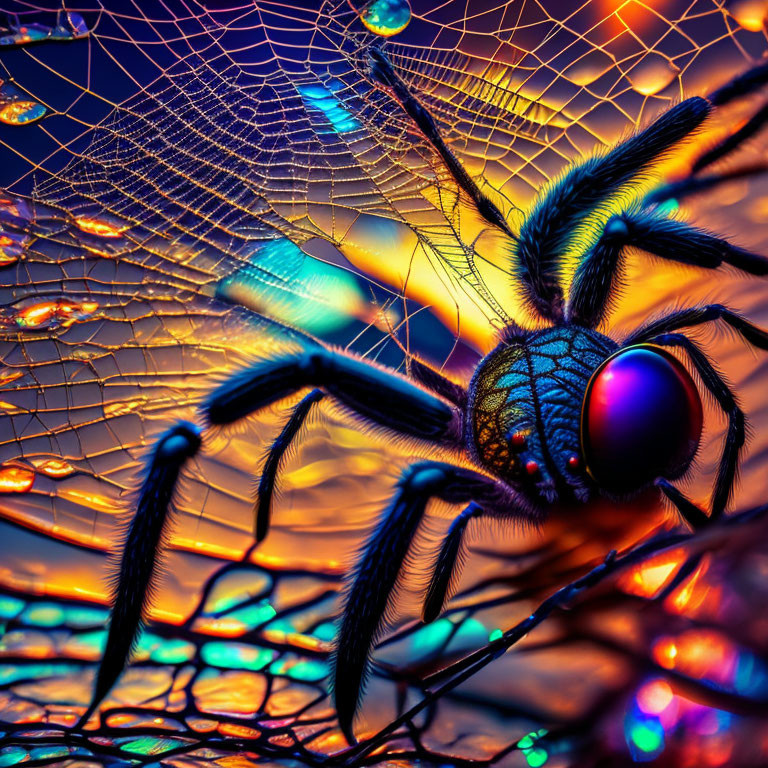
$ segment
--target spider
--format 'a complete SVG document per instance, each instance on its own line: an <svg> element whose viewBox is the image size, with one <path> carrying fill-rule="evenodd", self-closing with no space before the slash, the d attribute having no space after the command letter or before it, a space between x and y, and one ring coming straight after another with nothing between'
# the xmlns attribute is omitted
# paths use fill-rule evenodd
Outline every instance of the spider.
<svg viewBox="0 0 768 768"><path fill-rule="evenodd" d="M583 504L600 495L619 501L656 486L691 526L701 527L722 515L729 503L745 438L745 417L730 389L699 346L679 330L722 320L755 347L768 350L768 333L718 303L674 311L635 330L620 343L596 330L607 316L621 274L624 249L631 245L664 259L712 269L726 263L754 276L768 273L768 261L684 222L669 219L650 201L611 217L577 267L567 302L556 275L570 234L589 212L696 131L713 109L751 92L768 81L768 64L759 65L707 96L685 99L606 153L574 165L538 199L517 234L469 176L439 134L435 120L411 92L381 49L370 51L372 80L389 91L431 144L481 215L510 238L514 271L530 310L549 326L531 331L512 323L505 328L496 347L479 362L467 389L453 382L425 363L413 358L409 377L315 342L240 370L211 393L202 408L210 425L228 425L293 394L308 389L270 449L259 482L254 535L259 542L267 535L274 487L280 461L315 404L328 395L366 423L460 453L461 462L422 460L403 471L392 499L360 553L345 596L337 635L333 673L333 695L340 726L350 743L371 653L412 541L431 499L467 506L453 521L433 563L422 616L428 622L438 617L457 577L463 538L472 519L482 516L540 522L556 503ZM91 705L79 722L85 723L122 672L144 614L168 510L181 467L201 446L200 428L187 422L175 425L158 440L148 463L116 579L108 638ZM703 414L698 388L687 369L669 349L684 354L729 421L708 515L671 483L687 473L701 440ZM696 171L727 153L755 132L766 119L761 113L697 162Z"/></svg>

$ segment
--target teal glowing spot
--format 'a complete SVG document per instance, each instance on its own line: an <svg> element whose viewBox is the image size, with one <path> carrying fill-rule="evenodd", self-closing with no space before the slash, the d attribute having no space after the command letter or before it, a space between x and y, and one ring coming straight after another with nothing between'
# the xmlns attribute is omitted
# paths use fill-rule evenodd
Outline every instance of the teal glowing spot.
<svg viewBox="0 0 768 768"><path fill-rule="evenodd" d="M501 629L497 628L490 633L488 638L491 643L502 638L503 636L503 632Z"/></svg>
<svg viewBox="0 0 768 768"><path fill-rule="evenodd" d="M452 622L446 618L442 618L418 630L413 636L412 642L413 650L418 653L431 653L438 650L449 638L455 628Z"/></svg>
<svg viewBox="0 0 768 768"><path fill-rule="evenodd" d="M216 290L217 297L316 334L329 333L349 323L356 317L369 320L370 309L355 278L348 271L309 256L295 244L286 238L279 238L257 247L250 256L249 263L230 276L221 280Z"/></svg>
<svg viewBox="0 0 768 768"><path fill-rule="evenodd" d="M179 639L169 639L164 641L157 647L153 648L150 654L150 659L156 662L166 664L177 664L191 661L194 657L196 648L193 643Z"/></svg>
<svg viewBox="0 0 768 768"><path fill-rule="evenodd" d="M243 603L266 595L272 587L273 581L270 575L264 570L252 568L232 570L219 579L206 600L203 611L205 615L218 615L234 608ZM273 259L279 265L282 255L282 249L277 249ZM252 257L253 264L258 263L257 257L261 251L257 251ZM270 246L275 247L270 243L264 250L268 250ZM268 255L264 260L269 261Z"/></svg>
<svg viewBox="0 0 768 768"><path fill-rule="evenodd" d="M625 720L624 729L626 742L633 760L637 762L647 762L655 759L665 748L664 728L660 721L657 717L644 715L638 709L634 709L628 713Z"/></svg>
<svg viewBox="0 0 768 768"><path fill-rule="evenodd" d="M21 621L29 625L44 627L53 627L58 626L64 623L65 615L64 610L59 606L53 603L46 603L42 602L29 605L20 617Z"/></svg>
<svg viewBox="0 0 768 768"><path fill-rule="evenodd" d="M149 656L153 650L160 646L163 641L162 637L147 631L143 631L136 645L136 654L140 656Z"/></svg>
<svg viewBox="0 0 768 768"><path fill-rule="evenodd" d="M248 629L252 629L268 622L277 614L272 605L266 602L233 611L226 614L227 619L239 621Z"/></svg>
<svg viewBox="0 0 768 768"><path fill-rule="evenodd" d="M546 750L542 748L532 748L534 749L527 750L525 756L529 766L533 768L538 768L546 763L548 759L548 754Z"/></svg>
<svg viewBox="0 0 768 768"><path fill-rule="evenodd" d="M241 643L218 641L213 641L204 644L201 650L201 657L206 664L221 668L259 671L272 662L276 655L275 651Z"/></svg>
<svg viewBox="0 0 768 768"><path fill-rule="evenodd" d="M107 634L106 630L101 630L81 634L73 637L72 639L75 644L85 650L100 654L105 650Z"/></svg>
<svg viewBox="0 0 768 768"><path fill-rule="evenodd" d="M8 596L0 596L0 619L10 619L16 617L23 609L25 605L25 602L16 598Z"/></svg>
<svg viewBox="0 0 768 768"><path fill-rule="evenodd" d="M532 731L518 741L517 746L523 753L529 766L536 768L543 765L547 762L549 755L546 749L541 746L537 746L537 741L549 732L545 727L536 731Z"/></svg>
<svg viewBox="0 0 768 768"><path fill-rule="evenodd" d="M663 742L663 732L645 723L638 723L631 729L631 737L635 745L644 752L653 752L659 749Z"/></svg>
<svg viewBox="0 0 768 768"><path fill-rule="evenodd" d="M362 22L370 31L384 37L392 36L402 31L409 24L411 17L411 9L407 0L372 0L367 3L359 14Z"/></svg>
<svg viewBox="0 0 768 768"><path fill-rule="evenodd" d="M126 741L118 742L121 750L136 754L151 755L155 755L163 753L180 746L186 742L174 739L161 738L149 736L144 736L137 738L132 738Z"/></svg>
<svg viewBox="0 0 768 768"><path fill-rule="evenodd" d="M33 748L30 752L30 760L48 760L59 757L69 756L70 752L69 748L64 746L54 746L52 745Z"/></svg>
<svg viewBox="0 0 768 768"><path fill-rule="evenodd" d="M298 90L307 107L322 112L335 131L340 134L360 129L362 127L359 121L348 111L344 108L334 94L332 90L337 90L343 85L337 81L332 81L329 88L318 84L297 86Z"/></svg>
<svg viewBox="0 0 768 768"><path fill-rule="evenodd" d="M310 659L300 661L287 669L287 675L293 679L308 682L317 682L325 678L329 675L329 668L327 663L317 660Z"/></svg>
<svg viewBox="0 0 768 768"><path fill-rule="evenodd" d="M290 620L286 619L279 619L272 622L268 625L267 629L286 633L295 633L297 630Z"/></svg>
<svg viewBox="0 0 768 768"><path fill-rule="evenodd" d="M73 674L80 672L82 668L81 665L57 663L41 663L39 664L15 665L10 664L6 665L0 664L0 685L6 685L22 680L37 680L62 676Z"/></svg>
<svg viewBox="0 0 768 768"><path fill-rule="evenodd" d="M26 749L18 746L10 746L0 750L0 768L13 765L23 761L28 757L28 753Z"/></svg>
<svg viewBox="0 0 768 768"><path fill-rule="evenodd" d="M670 216L676 213L679 209L679 205L678 201L674 198L669 198L662 203L658 205L656 210L660 215L665 216Z"/></svg>
<svg viewBox="0 0 768 768"><path fill-rule="evenodd" d="M65 609L65 623L69 626L77 628L105 626L109 615L108 610L103 608L89 607L70 607Z"/></svg>
<svg viewBox="0 0 768 768"><path fill-rule="evenodd" d="M334 623L330 622L324 622L316 627L312 632L312 635L322 641L330 642L334 639L336 632L336 627Z"/></svg>
<svg viewBox="0 0 768 768"><path fill-rule="evenodd" d="M456 623L447 618L442 618L420 629L411 637L411 656L427 656L443 649L454 652L473 647L479 647L487 642L488 634L487 630L483 624L473 618L466 618Z"/></svg>

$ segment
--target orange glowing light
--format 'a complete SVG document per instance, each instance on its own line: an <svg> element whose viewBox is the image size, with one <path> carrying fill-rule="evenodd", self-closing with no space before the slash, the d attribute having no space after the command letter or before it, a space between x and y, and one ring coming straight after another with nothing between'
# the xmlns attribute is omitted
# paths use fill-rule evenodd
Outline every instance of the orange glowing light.
<svg viewBox="0 0 768 768"><path fill-rule="evenodd" d="M23 373L19 371L6 370L4 371L0 371L0 386L4 386L4 385L15 381L23 376Z"/></svg>
<svg viewBox="0 0 768 768"><path fill-rule="evenodd" d="M675 662L678 655L678 649L672 638L661 638L655 643L653 651L653 657L659 665L667 669L671 669L675 667Z"/></svg>
<svg viewBox="0 0 768 768"><path fill-rule="evenodd" d="M219 723L218 730L221 734L244 738L257 738L261 733L255 729L246 726L233 723Z"/></svg>
<svg viewBox="0 0 768 768"><path fill-rule="evenodd" d="M87 301L79 303L64 300L46 301L31 305L19 310L16 314L16 322L20 327L33 328L38 328L53 320L59 320L64 327L68 327L80 319L79 315L91 315L99 306L97 302Z"/></svg>
<svg viewBox="0 0 768 768"><path fill-rule="evenodd" d="M708 605L714 608L719 602L720 589L712 589L700 579L706 572L710 561L706 558L693 573L683 583L676 593L670 596L665 604L669 610L679 613L697 608L706 600Z"/></svg>
<svg viewBox="0 0 768 768"><path fill-rule="evenodd" d="M618 581L619 587L625 592L647 598L653 597L667 582L684 560L685 554L684 550L676 550L671 552L666 552L638 565L621 575Z"/></svg>
<svg viewBox="0 0 768 768"><path fill-rule="evenodd" d="M62 498L69 500L86 508L110 514L117 514L120 510L113 499L96 494L85 493L73 488L63 488L58 491L58 495Z"/></svg>
<svg viewBox="0 0 768 768"><path fill-rule="evenodd" d="M637 703L641 710L647 714L658 714L664 711L673 700L674 694L669 684L663 678L647 682L639 691L637 695Z"/></svg>
<svg viewBox="0 0 768 768"><path fill-rule="evenodd" d="M193 629L198 632L205 634L226 637L237 637L243 635L248 629L244 623L235 619L227 618L203 618L196 619Z"/></svg>
<svg viewBox="0 0 768 768"><path fill-rule="evenodd" d="M36 327L48 321L55 316L58 305L56 302L46 302L33 305L19 312L17 318L18 323L29 327Z"/></svg>
<svg viewBox="0 0 768 768"><path fill-rule="evenodd" d="M715 631L694 629L684 632L673 638L668 636L659 639L653 647L653 658L662 666L669 669L673 668L687 675L700 678L705 677L719 683L726 683L731 677L739 656L738 650L727 638Z"/></svg>
<svg viewBox="0 0 768 768"><path fill-rule="evenodd" d="M75 224L84 232L105 238L119 238L125 230L125 227L119 228L107 222L87 217L79 217L75 219Z"/></svg>
<svg viewBox="0 0 768 768"><path fill-rule="evenodd" d="M728 5L728 10L739 25L747 31L756 32L762 31L765 23L766 17L768 13L768 2L765 0L737 0Z"/></svg>
<svg viewBox="0 0 768 768"><path fill-rule="evenodd" d="M23 467L15 466L0 465L0 493L23 493L27 492L32 488L35 477L34 471Z"/></svg>
<svg viewBox="0 0 768 768"><path fill-rule="evenodd" d="M170 542L173 547L179 550L198 553L204 548L206 554L216 557L228 560L236 560L242 557L243 551L233 549L233 548L208 542L203 543L197 540L183 537L172 536Z"/></svg>
<svg viewBox="0 0 768 768"><path fill-rule="evenodd" d="M269 628L263 630L262 635L266 641L277 644L286 644L298 649L315 651L320 650L330 650L330 644L326 643L315 637L298 633L287 633L282 630Z"/></svg>
<svg viewBox="0 0 768 768"><path fill-rule="evenodd" d="M75 469L71 464L63 460L57 459L42 460L32 461L38 471L50 477L57 478L65 477L73 473Z"/></svg>

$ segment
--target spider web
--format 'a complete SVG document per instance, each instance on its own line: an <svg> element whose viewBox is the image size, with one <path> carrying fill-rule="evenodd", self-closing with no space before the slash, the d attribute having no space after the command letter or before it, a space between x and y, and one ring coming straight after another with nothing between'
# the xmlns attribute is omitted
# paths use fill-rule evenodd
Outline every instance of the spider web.
<svg viewBox="0 0 768 768"><path fill-rule="evenodd" d="M103 637L106 557L129 510L142 458L155 436L177 418L190 418L211 386L246 361L298 344L306 332L400 368L411 351L463 377L509 317L524 318L507 273L508 244L480 220L434 152L393 100L368 75L367 50L381 44L470 173L516 226L536 194L572 160L605 146L687 94L706 92L765 53L765 33L745 5L710 2L416 3L406 30L387 40L365 29L353 2L323 3L109 3L77 6L89 35L68 41L10 45L2 49L0 98L16 91L46 111L36 123L0 126L5 194L0 206L4 258L0 294L0 498L3 520L1 691L5 736L0 762L127 759L172 764L275 758L321 763L343 748L326 691L327 661L342 575L402 468L425 450L368 434L325 403L284 470L273 530L263 546L251 551L251 486L265 447L277 432L291 403L212 436L184 476L152 622L98 729L73 740L61 734L86 704ZM553 522L545 531L478 532L466 578L445 616L432 627L420 627L409 610L420 586L405 585L401 618L378 651L360 732L379 751L366 760L421 759L442 763L581 764L600 758L621 765L638 750L629 723L637 697L663 673L672 677L678 712L667 752L696 764L698 751L729 743L728 760L744 762L764 709L760 631L727 632L756 612L765 591L749 574L765 553L748 549L762 535L759 520L712 555L697 539L642 562L477 674L377 741L374 734L423 697L425 675L458 659L530 614L544 597L593 566L612 548L622 550L669 525L661 511L612 516L596 506L581 518ZM759 287L734 276L693 274L632 263L626 297L613 319L619 331L674 303L714 296L768 325ZM758 250L768 245L762 233L768 193L759 178L686 205L686 213ZM765 419L764 368L729 339L705 337L757 426ZM742 510L765 500L765 439L755 430L737 504ZM704 499L717 456L722 425L715 416L691 490ZM55 8L16 2L7 27L56 24ZM702 550L691 577L662 602L652 600L688 555ZM721 657L707 666L692 651L675 666L667 651L688 644L716 647ZM708 731L698 723L728 710L742 718ZM445 527L447 510L438 510L424 538ZM739 688L738 666L756 669Z"/></svg>

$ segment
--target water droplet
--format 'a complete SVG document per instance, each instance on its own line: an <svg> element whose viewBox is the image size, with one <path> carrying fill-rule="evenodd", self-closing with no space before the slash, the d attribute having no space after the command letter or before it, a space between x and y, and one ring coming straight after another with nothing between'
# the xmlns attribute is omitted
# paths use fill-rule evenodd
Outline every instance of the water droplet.
<svg viewBox="0 0 768 768"><path fill-rule="evenodd" d="M608 54L598 49L594 49L571 64L563 71L563 76L578 86L586 86L597 80L601 76L614 67L614 61Z"/></svg>
<svg viewBox="0 0 768 768"><path fill-rule="evenodd" d="M117 238L121 236L125 228L117 226L107 221L86 217L79 217L75 219L75 224L84 232L105 238Z"/></svg>
<svg viewBox="0 0 768 768"><path fill-rule="evenodd" d="M411 9L407 0L372 0L359 9L359 16L365 27L375 34L385 37L393 36L405 29L411 18Z"/></svg>
<svg viewBox="0 0 768 768"><path fill-rule="evenodd" d="M673 81L680 71L672 62L659 54L649 53L628 72L628 77L635 91L647 96L653 95L660 92Z"/></svg>
<svg viewBox="0 0 768 768"><path fill-rule="evenodd" d="M31 469L16 465L2 464L0 467L0 493L24 493L28 491L32 488L36 474Z"/></svg>
<svg viewBox="0 0 768 768"><path fill-rule="evenodd" d="M759 32L763 29L768 13L768 0L734 0L726 4L726 9L743 29L754 32Z"/></svg>
<svg viewBox="0 0 768 768"><path fill-rule="evenodd" d="M31 43L39 43L47 41L67 41L79 39L88 36L89 31L82 16L75 12L60 10L57 15L56 24L52 26L37 22L21 23L15 14L10 16L7 30L2 30L5 34L0 35L0 47L22 46Z"/></svg>
<svg viewBox="0 0 768 768"><path fill-rule="evenodd" d="M98 308L98 302L75 302L64 299L56 299L27 304L16 309L13 318L17 327L25 329L47 329L61 327L68 327L74 323L88 319Z"/></svg>
<svg viewBox="0 0 768 768"><path fill-rule="evenodd" d="M76 470L69 462L59 459L52 458L52 459L37 460L32 462L35 466L37 471L49 477L57 479L69 476Z"/></svg>
<svg viewBox="0 0 768 768"><path fill-rule="evenodd" d="M0 122L10 125L22 125L31 123L40 119L45 115L47 110L43 105L31 100L22 99L6 101L3 103L2 96L0 96Z"/></svg>

